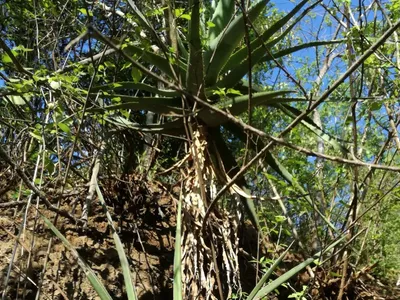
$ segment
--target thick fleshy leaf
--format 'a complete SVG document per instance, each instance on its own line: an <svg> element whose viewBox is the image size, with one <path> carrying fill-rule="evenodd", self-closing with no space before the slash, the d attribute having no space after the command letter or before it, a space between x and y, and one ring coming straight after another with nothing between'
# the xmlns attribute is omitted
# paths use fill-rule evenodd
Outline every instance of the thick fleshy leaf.
<svg viewBox="0 0 400 300"><path fill-rule="evenodd" d="M182 56L185 61L187 61L189 56L189 54L180 35L178 33L177 35L177 39L179 50L179 55Z"/></svg>
<svg viewBox="0 0 400 300"><path fill-rule="evenodd" d="M88 112L96 112L106 110L130 109L135 110L149 110L158 113L162 114L175 115L180 115L182 112L182 101L178 98L172 98L150 97L136 97L123 95L118 95L114 94L105 96L110 99L116 99L121 103L101 107L88 109Z"/></svg>
<svg viewBox="0 0 400 300"><path fill-rule="evenodd" d="M258 300L265 299L266 296L273 291L278 288L284 283L294 276L299 272L311 264L315 261L315 258L309 258L303 262L299 264L295 267L291 269L287 272L280 276L275 280L260 290L252 299Z"/></svg>
<svg viewBox="0 0 400 300"><path fill-rule="evenodd" d="M235 6L235 1L229 0L220 0L215 8L214 12L210 21L211 21L212 27L211 25L208 32L208 36L210 41L216 38L223 30L228 24L234 16Z"/></svg>
<svg viewBox="0 0 400 300"><path fill-rule="evenodd" d="M218 108L227 110L233 115L237 115L242 113L246 111L248 106L248 95L244 95L228 99L217 104ZM262 92L256 93L252 95L252 106L269 105L279 103L281 98L278 96L294 92L292 91L284 90L282 91L274 91ZM209 126L218 126L222 124L227 121L227 119L208 109L204 109L199 112L199 117Z"/></svg>
<svg viewBox="0 0 400 300"><path fill-rule="evenodd" d="M258 300L265 299L268 294L272 292L293 277L299 272L311 264L316 260L319 260L323 254L327 253L330 251L345 239L345 233L340 238L333 242L326 248L322 252L316 253L313 257L309 258L303 262L294 267L270 283L259 291L252 299Z"/></svg>
<svg viewBox="0 0 400 300"><path fill-rule="evenodd" d="M339 40L321 41L315 41L298 45L284 49L280 51L276 52L271 55L267 54L260 60L261 62L268 61L286 56L298 51L303 50L309 48L328 45L344 43L345 39L337 39Z"/></svg>
<svg viewBox="0 0 400 300"><path fill-rule="evenodd" d="M289 250L293 244L293 242L274 262L271 266L258 282L257 284L251 292L249 296L248 295L247 300L253 300L254 298L261 289L278 266L285 257Z"/></svg>
<svg viewBox="0 0 400 300"><path fill-rule="evenodd" d="M154 40L156 41L160 48L162 48L166 53L168 52L167 48L164 43L163 44L160 38L156 31L151 24L142 13L138 7L136 5L133 0L128 0L128 3L134 13L135 14L142 25L148 32L150 32L153 37Z"/></svg>
<svg viewBox="0 0 400 300"><path fill-rule="evenodd" d="M286 102L305 101L303 100L299 100L296 98L281 98L277 96L279 96L291 93L295 91L285 90L280 91L270 91L255 93L252 96L252 105L255 106L276 104L279 103ZM236 115L240 114L246 111L248 106L249 95L244 95L242 96L238 96L218 104L219 108L223 109L224 108L228 109L231 114Z"/></svg>
<svg viewBox="0 0 400 300"><path fill-rule="evenodd" d="M210 41L209 48L206 52L204 59L206 67L206 85L211 86L215 84L222 68L228 60L232 53L244 36L245 32L243 14L241 14L230 23L227 28L222 30L222 31L215 40ZM251 23L259 16L265 7L268 0L260 0L250 7L248 11L248 19Z"/></svg>
<svg viewBox="0 0 400 300"><path fill-rule="evenodd" d="M277 37L270 41L274 34L281 32L284 27L294 16L309 0L303 0L291 11L281 19L276 22L266 30L250 44L251 50L256 49L264 43L265 43L267 48L270 49L285 37L289 33L290 33L295 25L313 8L321 1L318 1L306 9L296 20L292 22L290 26ZM230 57L228 62L224 67L222 73L232 69L240 62L246 59L248 54L248 50L246 46L241 49L237 51Z"/></svg>
<svg viewBox="0 0 400 300"><path fill-rule="evenodd" d="M100 91L109 92L125 90L141 90L152 93L155 95L158 95L168 97L178 97L179 95L180 94L176 91L172 90L161 90L153 86L141 83L137 83L129 81L125 82L117 82L93 87L90 92L95 92Z"/></svg>
<svg viewBox="0 0 400 300"><path fill-rule="evenodd" d="M107 117L105 120L119 127L126 128L141 132L157 134L163 133L168 134L175 135L184 134L184 124L182 119L178 119L167 123L160 124L144 125L132 122L122 117L119 116L115 117Z"/></svg>
<svg viewBox="0 0 400 300"><path fill-rule="evenodd" d="M240 84L240 87L245 88L244 93L246 93L248 92L249 84L248 80L244 79L242 79L239 84ZM259 85L252 83L251 89L252 87L253 92L260 92L264 91L263 87Z"/></svg>
<svg viewBox="0 0 400 300"><path fill-rule="evenodd" d="M263 46L260 46L252 52L252 66L260 62L269 61L275 59L294 53L294 52L313 47L327 45L342 43L344 40L332 40L330 41L318 41L307 43L302 44L285 49L271 54L273 55L268 54ZM236 66L222 79L216 84L216 87L223 87L227 88L232 87L238 82L247 74L249 67L248 60L246 59L240 63L236 64Z"/></svg>
<svg viewBox="0 0 400 300"><path fill-rule="evenodd" d="M189 63L187 71L186 83L186 87L188 91L199 97L205 101L204 87L205 89L204 82L203 58L202 43L201 45L200 29L200 0L189 0L189 7L191 7L191 17L189 23L189 35L188 39L189 49Z"/></svg>
<svg viewBox="0 0 400 300"><path fill-rule="evenodd" d="M181 257L182 255L181 251L182 223L182 194L179 199L177 214L176 221L175 247L174 254L174 261L173 272L174 276L173 285L173 300L182 300L182 261Z"/></svg>
<svg viewBox="0 0 400 300"><path fill-rule="evenodd" d="M169 59L158 55L152 52L148 51L143 48L132 45L128 45L125 47L123 47L123 51L130 56L136 55L141 56L142 59L152 65L153 65L163 72L172 79L176 79L174 73L180 72L177 75L184 77L186 76L186 71L187 67L182 61L178 60L179 69L177 71L175 66L170 63Z"/></svg>

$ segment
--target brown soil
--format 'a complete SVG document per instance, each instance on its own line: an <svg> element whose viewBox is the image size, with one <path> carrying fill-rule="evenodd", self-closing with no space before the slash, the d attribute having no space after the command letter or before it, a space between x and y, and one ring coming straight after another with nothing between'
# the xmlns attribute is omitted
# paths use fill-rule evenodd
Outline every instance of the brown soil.
<svg viewBox="0 0 400 300"><path fill-rule="evenodd" d="M146 182L138 178L130 178L127 182L113 181L103 185L103 193L117 230L126 252L134 279L134 284L139 299L172 299L172 289L175 224L175 202L173 194L155 183ZM38 291L37 286L41 282L40 299L99 299L71 252L52 233L38 216L35 208L31 206L27 214L26 226L23 226L24 209L12 207L2 210L0 217L0 294L5 288L5 299L35 299ZM103 208L96 202L85 229L62 217L58 217L56 226L101 279L108 290L113 299L127 299L119 259ZM348 290L347 299L400 299L400 291L375 279L367 271L354 277ZM256 270L254 263L249 262L257 256L257 233L249 223L245 223L241 235L241 275L243 291L248 292L254 287ZM311 288L308 293L314 299L336 299L340 282L327 277L327 271L316 271L319 289ZM63 198L61 208L80 217L83 202L87 194L87 186L73 190L78 195ZM281 274L302 261L302 256L290 254L275 275ZM290 284L299 290L312 283L307 272L302 272ZM265 243L260 249L264 254L283 251L272 244ZM271 296L272 299L286 299L292 291L282 288L279 295ZM55 215L40 205L40 211L53 222ZM4 287L13 253L15 253L9 279ZM4 194L0 203L9 202L11 196Z"/></svg>
<svg viewBox="0 0 400 300"><path fill-rule="evenodd" d="M104 196L128 258L134 278L137 294L140 299L168 299L172 294L172 272L175 225L175 204L172 198L155 186L138 185L138 182L128 184L119 182L110 189L113 193L104 192ZM14 249L16 247L14 261L6 291L6 299L35 299L38 283L42 280L40 299L99 299L69 250L56 238L52 238L50 251L47 251L52 235L39 216L35 227L36 208L29 209L25 230L21 232L22 224L21 211L14 217L15 208L2 211L0 219L0 286L2 291ZM103 281L113 299L126 299L119 259L104 211L99 204L95 204L86 229L76 225L62 217L58 217L57 227L95 272ZM75 206L74 214L79 216L82 204L78 196L77 200L69 197L63 201L62 208L69 211ZM54 214L41 207L40 211L48 218L54 222ZM48 252L47 268L42 272ZM86 192L82 191L82 200ZM19 243L15 243L19 234ZM130 194L129 201L126 194Z"/></svg>

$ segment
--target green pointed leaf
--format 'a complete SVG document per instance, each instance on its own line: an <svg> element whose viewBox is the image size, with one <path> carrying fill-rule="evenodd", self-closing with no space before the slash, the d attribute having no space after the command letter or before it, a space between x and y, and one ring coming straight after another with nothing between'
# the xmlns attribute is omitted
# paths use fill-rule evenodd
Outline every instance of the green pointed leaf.
<svg viewBox="0 0 400 300"><path fill-rule="evenodd" d="M105 110L109 111L110 110L128 109L137 110L144 110L151 111L162 114L179 115L182 113L182 104L180 98L172 98L150 97L138 97L122 95L110 95L106 98L115 98L119 99L121 103L113 105L109 105L101 108L94 108L88 109L88 112L97 112Z"/></svg>
<svg viewBox="0 0 400 300"><path fill-rule="evenodd" d="M277 33L281 32L284 27L294 16L309 0L303 0L291 11L267 29L261 35L251 42L250 47L253 51L258 48L264 43L266 48L270 49L280 41L288 34L292 31L293 27L313 8L321 1L316 2L309 7L297 18L291 24L285 31L270 41L271 38ZM235 52L229 59L229 60L223 69L222 74L232 69L240 62L247 59L248 51L247 47L243 47L243 48Z"/></svg>
<svg viewBox="0 0 400 300"><path fill-rule="evenodd" d="M64 132L68 134L69 132L70 134L70 130L69 126L63 123L59 123L57 124L60 129Z"/></svg>
<svg viewBox="0 0 400 300"><path fill-rule="evenodd" d="M9 97L10 101L15 105L26 105L26 103L24 99L20 96L16 95L12 95L10 96Z"/></svg>
<svg viewBox="0 0 400 300"><path fill-rule="evenodd" d="M266 54L260 61L262 62L266 61L270 61L274 59L274 58L277 59L291 54L295 52L309 48L328 45L339 44L344 42L346 40L342 39L337 39L339 40L319 41L315 41L298 45L276 52L271 55L270 54Z"/></svg>
<svg viewBox="0 0 400 300"><path fill-rule="evenodd" d="M132 56L137 55L141 57L145 61L152 65L156 66L160 70L172 79L175 78L173 70L174 66L170 63L169 59L165 58L154 53L146 50L143 48L132 45L127 45L123 50L127 55ZM179 71L182 77L186 76L186 72L187 66L179 60L177 61L179 68L175 72Z"/></svg>
<svg viewBox="0 0 400 300"><path fill-rule="evenodd" d="M180 95L177 91L171 90L162 90L157 88L153 86L142 83L137 83L130 81L126 81L128 82L117 82L94 87L90 90L93 92L103 91L108 92L124 90L140 90L152 93L155 95L163 96L168 97L179 97Z"/></svg>
<svg viewBox="0 0 400 300"><path fill-rule="evenodd" d="M263 299L270 293L281 286L284 283L294 276L309 265L313 263L314 259L315 258L310 258L306 260L282 275L278 277L278 278L268 285L260 290L252 299L259 300Z"/></svg>
<svg viewBox="0 0 400 300"><path fill-rule="evenodd" d="M211 86L215 84L222 68L228 60L230 56L241 40L243 39L245 31L244 26L243 14L241 14L231 22L226 29L223 29L221 33L214 40L210 41L209 48L206 52L204 59L206 67L206 85ZM248 11L248 19L251 23L259 16L267 4L268 0L260 0L251 6Z"/></svg>
<svg viewBox="0 0 400 300"><path fill-rule="evenodd" d="M219 35L232 19L234 17L235 7L235 1L229 0L220 0L217 5L212 16L211 21L206 22L209 28L208 37L210 41L214 39Z"/></svg>
<svg viewBox="0 0 400 300"><path fill-rule="evenodd" d="M258 47L258 48L253 50L252 55L252 66L258 63L268 61L282 57L293 53L298 51L313 47L327 45L342 43L344 40L331 40L329 41L316 41L302 44L288 48L277 52L271 54L273 55L268 54L263 46ZM233 87L238 82L247 74L249 67L248 60L246 59L240 63L236 63L235 67L223 78L216 84L216 87Z"/></svg>
<svg viewBox="0 0 400 300"><path fill-rule="evenodd" d="M133 280L132 278L128 260L125 253L123 245L118 235L112 219L111 215L108 210L103 196L99 187L96 182L96 191L100 202L106 215L107 219L109 225L112 230L113 239L114 239L115 246L117 250L123 273L124 281L124 286L129 300L136 300L137 298L135 290L133 284Z"/></svg>
<svg viewBox="0 0 400 300"><path fill-rule="evenodd" d="M179 54L183 57L184 61L187 61L189 56L188 52L184 44L180 35L178 33L177 35L177 40L180 52Z"/></svg>
<svg viewBox="0 0 400 300"><path fill-rule="evenodd" d="M252 106L268 105L272 104L281 103L283 98L279 98L277 97L283 95L291 93L295 91L287 90L280 91L271 91L255 93L252 96ZM219 108L227 108L231 114L236 115L240 114L246 111L248 107L248 103L249 95L244 95L242 96L238 96L223 102L219 104Z"/></svg>
<svg viewBox="0 0 400 300"><path fill-rule="evenodd" d="M183 291L182 288L182 268L181 249L182 215L182 194L179 198L178 208L176 220L176 229L175 240L174 261L173 272L174 276L173 285L173 300L181 300Z"/></svg>
<svg viewBox="0 0 400 300"><path fill-rule="evenodd" d="M205 99L204 88L203 59L202 47L200 35L200 0L189 0L189 7L191 7L191 19L189 22L189 34L188 38L189 50L189 63L187 71L186 83L186 87L188 91L196 95L202 99Z"/></svg>
<svg viewBox="0 0 400 300"><path fill-rule="evenodd" d="M319 260L322 255L326 253L332 249L345 239L344 233L340 238L330 244L327 248L320 252L315 254L314 256L308 259L294 267L270 283L259 291L252 299L256 299L258 300L265 299L268 294L272 292L278 288L284 283L288 281L289 279L293 277L299 272L317 260Z"/></svg>
<svg viewBox="0 0 400 300"><path fill-rule="evenodd" d="M261 289L278 266L285 257L293 244L293 242L274 262L271 266L258 282L257 284L251 292L249 296L248 295L247 300L253 300L254 298Z"/></svg>
<svg viewBox="0 0 400 300"><path fill-rule="evenodd" d="M77 260L78 264L82 269L84 273L88 279L90 283L97 293L102 300L110 300L113 298L109 294L107 290L91 268L89 266L70 243L52 223L51 221L47 219L44 215L40 214L41 217L46 225L62 242L65 246L73 255Z"/></svg>
<svg viewBox="0 0 400 300"><path fill-rule="evenodd" d="M237 115L242 113L246 111L248 107L248 95L244 95L228 99L217 104L217 107L221 109L226 109L233 115ZM282 91L273 91L256 93L252 95L252 106L269 105L281 102L278 96L290 93L294 91L284 90ZM199 112L199 116L207 125L212 126L217 126L222 124L227 121L227 119L208 109L204 109Z"/></svg>
<svg viewBox="0 0 400 300"><path fill-rule="evenodd" d="M134 67L131 70L131 75L134 83L137 83L141 80L142 76L142 72L138 69Z"/></svg>
<svg viewBox="0 0 400 300"><path fill-rule="evenodd" d="M127 128L131 129L135 131L157 134L164 133L174 135L184 134L184 124L182 119L178 119L167 123L147 125L144 125L132 122L122 117L118 116L116 117L107 117L105 120L119 127Z"/></svg>

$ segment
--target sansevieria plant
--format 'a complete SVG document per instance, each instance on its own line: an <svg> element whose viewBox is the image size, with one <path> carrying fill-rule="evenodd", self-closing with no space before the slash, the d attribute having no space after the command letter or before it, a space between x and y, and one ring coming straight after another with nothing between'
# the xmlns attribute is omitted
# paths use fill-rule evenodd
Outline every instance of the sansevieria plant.
<svg viewBox="0 0 400 300"><path fill-rule="evenodd" d="M270 24L264 32L254 32L254 23L264 15L268 0L254 1L247 10L237 1L228 0L212 1L211 6L199 0L192 0L178 15L172 4L164 10L169 11L168 34L168 47L157 31L132 0L127 0L130 11L143 29L143 35L148 36L156 47L146 48L132 42L110 39L91 26L89 33L112 49L106 53L119 52L133 67L161 85L148 84L144 81L116 82L93 87L89 92L104 100L88 111L94 114L103 113L107 121L118 127L157 134L186 135L189 142L186 161L181 164L186 166L177 215L177 222L174 269L174 299L227 299L240 291L240 283L238 255L238 230L241 204L245 207L247 215L255 227L260 229L252 198L247 191L244 176L237 176L239 171L234 154L229 149L221 130L227 131L245 142L248 134L261 132L245 124L237 116L247 111L251 100L251 107L263 105L278 109L294 119L300 112L288 104L293 101L306 101L302 98L290 98L291 90L268 91L248 84L246 76L256 64L275 60L305 48L334 43L339 41L321 41L302 44L287 48L275 47L290 33L293 28L319 1L313 2L306 8L307 0L302 1L290 12L278 21ZM148 111L167 116L162 124L152 125L135 123L118 113L122 108L134 111ZM263 161L302 192L302 188L292 180L292 176L269 152L265 152ZM224 186L231 194L231 205L216 213L218 206L217 201L221 193L216 193L217 187ZM336 147L341 147L324 135L310 119L305 119L304 124L312 131L321 136ZM249 298L259 298L274 289L276 285L259 293L269 275L256 288ZM124 94L133 90L151 96L139 97ZM264 142L249 143L250 148L259 150ZM187 30L180 30L178 24L187 24ZM304 263L300 269L311 263L312 259ZM288 279L299 270L287 274Z"/></svg>

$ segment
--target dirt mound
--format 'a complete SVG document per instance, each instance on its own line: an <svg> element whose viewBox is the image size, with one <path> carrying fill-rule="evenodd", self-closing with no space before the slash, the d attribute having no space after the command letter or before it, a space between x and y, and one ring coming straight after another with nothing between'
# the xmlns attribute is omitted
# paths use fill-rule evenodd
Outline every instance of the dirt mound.
<svg viewBox="0 0 400 300"><path fill-rule="evenodd" d="M64 246L45 226L35 208L31 207L27 213L26 225L23 225L24 210L16 212L15 207L4 210L0 219L0 283L4 283L9 273L5 295L7 299L35 299L41 281L40 299L98 299L97 295L76 262L75 258ZM107 184L103 191L111 214L131 266L138 296L142 299L163 299L172 292L172 272L175 224L175 204L172 198L155 185L149 186L146 182L131 181L123 182L119 181ZM102 280L113 299L127 299L123 287L123 279L118 256L103 209L100 205L94 204L91 216L85 229L62 217L58 217L57 227ZM86 194L84 188L77 197L68 197L63 200L61 208L70 211L79 217ZM48 218L54 222L54 215L39 205L39 210ZM9 274L10 260L14 261Z"/></svg>
<svg viewBox="0 0 400 300"><path fill-rule="evenodd" d="M139 299L172 299L173 264L174 248L176 198L160 184L132 177L123 181L114 179L103 182L102 191L128 258L136 289ZM1 289L7 299L35 299L40 292L39 299L99 299L73 255L52 233L46 226L35 208L37 199L33 199L28 212L23 204L4 207L0 219L0 275ZM75 248L103 282L113 299L127 299L120 263L105 213L99 203L95 203L86 228L60 216L56 219L56 226ZM249 222L244 222L240 236L240 269L243 292L250 292L255 285L257 271L260 279L262 266L256 266L257 251L260 251L259 257L264 256L274 258L284 249L271 242L259 245L257 232ZM271 295L271 299L286 299L295 292L292 288L301 291L304 286L308 287L306 295L311 299L337 299L341 278L332 278L326 270L314 268L314 280L307 270L299 274L285 287L279 288L279 294ZM385 284L370 275L370 270L365 269L352 276L347 289L347 299L400 299L400 291L389 284ZM87 193L87 187L79 187L71 191L67 191L61 202L61 208L77 216L82 215L82 209ZM290 253L273 276L277 277L304 260L300 255ZM39 211L53 222L55 215L39 204ZM4 192L0 203L10 202L10 197Z"/></svg>

